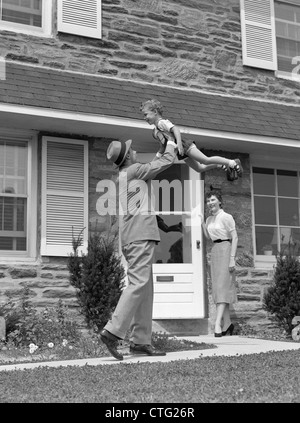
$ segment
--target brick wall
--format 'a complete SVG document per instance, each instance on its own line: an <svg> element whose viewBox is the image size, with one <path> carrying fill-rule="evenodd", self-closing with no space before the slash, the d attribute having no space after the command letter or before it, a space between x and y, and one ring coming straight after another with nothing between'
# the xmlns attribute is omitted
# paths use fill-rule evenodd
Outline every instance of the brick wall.
<svg viewBox="0 0 300 423"><path fill-rule="evenodd" d="M60 33L49 39L40 39L36 37L8 32L1 32L0 55L8 60L20 61L35 65L102 75L139 81L185 87L190 89L278 101L298 103L300 94L299 82L275 78L274 72L242 66L241 32L239 0L102 0L102 15L103 37L99 40ZM54 33L57 25L54 21Z"/></svg>

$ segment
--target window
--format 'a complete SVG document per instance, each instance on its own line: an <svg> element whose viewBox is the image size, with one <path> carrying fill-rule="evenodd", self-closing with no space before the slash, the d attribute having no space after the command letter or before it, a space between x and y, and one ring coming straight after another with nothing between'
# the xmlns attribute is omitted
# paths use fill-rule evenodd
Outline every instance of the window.
<svg viewBox="0 0 300 423"><path fill-rule="evenodd" d="M26 141L23 136L18 137L10 136L0 136L0 254L1 258L15 257L34 257L36 252L36 178L36 141L29 137Z"/></svg>
<svg viewBox="0 0 300 423"><path fill-rule="evenodd" d="M1 191L0 198L0 250L21 251L26 251L27 237L26 219L27 213L27 160L28 152L27 143L23 142L9 142L0 140L0 187Z"/></svg>
<svg viewBox="0 0 300 423"><path fill-rule="evenodd" d="M276 33L277 55L278 67L278 71L284 75L288 76L294 73L298 74L296 66L299 61L300 63L300 0L297 0L289 4L279 1L275 1L275 11Z"/></svg>
<svg viewBox="0 0 300 423"><path fill-rule="evenodd" d="M52 0L0 0L0 6L1 8L0 29L42 36L51 36L51 30Z"/></svg>
<svg viewBox="0 0 300 423"><path fill-rule="evenodd" d="M241 0L241 24L242 40L243 62L244 65L276 71L276 75L287 78L300 80L300 0Z"/></svg>
<svg viewBox="0 0 300 423"><path fill-rule="evenodd" d="M300 175L298 171L267 168L253 167L253 174L254 217L255 223L255 237L256 255L277 254L277 252L282 251L290 244L294 246L296 254L300 255L300 223L299 219L300 213L300 206L299 179Z"/></svg>

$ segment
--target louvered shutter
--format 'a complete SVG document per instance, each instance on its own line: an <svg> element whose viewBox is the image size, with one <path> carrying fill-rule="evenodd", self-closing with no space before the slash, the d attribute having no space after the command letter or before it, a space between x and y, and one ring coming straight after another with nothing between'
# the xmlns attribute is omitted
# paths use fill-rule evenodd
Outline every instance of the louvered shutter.
<svg viewBox="0 0 300 423"><path fill-rule="evenodd" d="M277 70L277 61L276 40L275 25L274 4L274 0L241 0L241 26L242 38L243 64L249 66L271 70Z"/></svg>
<svg viewBox="0 0 300 423"><path fill-rule="evenodd" d="M82 230L83 243L80 251L86 252L88 235L88 146L86 142L79 140L67 140L59 138L49 137L43 137L42 144L42 217L41 240L41 255L52 256L67 256L72 250L72 232L76 238Z"/></svg>
<svg viewBox="0 0 300 423"><path fill-rule="evenodd" d="M73 34L100 39L101 39L101 0L57 0L57 31Z"/></svg>

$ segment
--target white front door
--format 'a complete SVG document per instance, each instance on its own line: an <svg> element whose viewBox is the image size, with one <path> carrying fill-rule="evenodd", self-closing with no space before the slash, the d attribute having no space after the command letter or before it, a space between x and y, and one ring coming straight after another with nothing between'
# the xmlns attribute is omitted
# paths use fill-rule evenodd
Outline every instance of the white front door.
<svg viewBox="0 0 300 423"><path fill-rule="evenodd" d="M202 212L203 204L203 186L198 173L197 173L185 164L178 162L159 174L153 182L156 201L155 209L159 220L161 242L157 245L155 253L155 264L153 265L154 293L153 319L170 319L201 318L205 317L203 274L202 237L199 213L192 213L197 204Z"/></svg>

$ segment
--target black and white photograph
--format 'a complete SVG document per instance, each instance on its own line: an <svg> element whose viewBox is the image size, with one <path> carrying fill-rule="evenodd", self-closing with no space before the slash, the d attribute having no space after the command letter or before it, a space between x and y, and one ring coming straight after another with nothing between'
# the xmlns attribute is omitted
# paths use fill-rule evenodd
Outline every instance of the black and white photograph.
<svg viewBox="0 0 300 423"><path fill-rule="evenodd" d="M108 421L146 421L168 419L195 421L203 417L203 404L300 404L300 0L0 0L0 404L95 404L98 417Z"/></svg>

